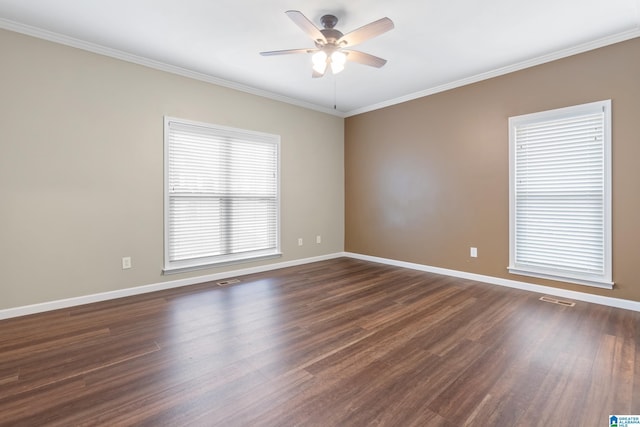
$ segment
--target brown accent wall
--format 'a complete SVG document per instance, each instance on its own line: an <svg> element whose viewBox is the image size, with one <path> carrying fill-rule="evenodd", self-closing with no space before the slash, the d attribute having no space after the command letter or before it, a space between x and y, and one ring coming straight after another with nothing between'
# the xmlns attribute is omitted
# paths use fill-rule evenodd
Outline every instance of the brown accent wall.
<svg viewBox="0 0 640 427"><path fill-rule="evenodd" d="M640 50L640 38L628 41L390 107L348 118L345 124L345 147L346 251L614 297L640 301ZM508 117L612 98L613 146L613 276L616 284L613 290L606 290L508 274ZM478 258L469 258L470 246L478 247Z"/></svg>

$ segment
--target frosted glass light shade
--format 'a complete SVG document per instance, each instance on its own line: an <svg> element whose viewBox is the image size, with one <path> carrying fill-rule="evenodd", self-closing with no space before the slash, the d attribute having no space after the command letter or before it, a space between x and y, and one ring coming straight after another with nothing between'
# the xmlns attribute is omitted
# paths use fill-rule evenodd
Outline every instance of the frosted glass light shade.
<svg viewBox="0 0 640 427"><path fill-rule="evenodd" d="M315 72L322 74L326 71L327 63L327 56L325 52L323 51L319 51L312 56L313 68Z"/></svg>
<svg viewBox="0 0 640 427"><path fill-rule="evenodd" d="M331 66L333 74L336 74L344 70L344 66L346 61L346 56L343 52L339 51L334 51L331 55Z"/></svg>

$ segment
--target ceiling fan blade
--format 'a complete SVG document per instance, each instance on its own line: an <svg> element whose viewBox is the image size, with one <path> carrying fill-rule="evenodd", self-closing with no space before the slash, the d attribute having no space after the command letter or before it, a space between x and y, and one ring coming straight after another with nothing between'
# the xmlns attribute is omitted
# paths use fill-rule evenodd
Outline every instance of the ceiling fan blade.
<svg viewBox="0 0 640 427"><path fill-rule="evenodd" d="M306 49L302 48L304 49L292 49L282 50L272 51L260 52L260 55L264 56L283 55L289 54L308 53L312 53L316 51L318 49Z"/></svg>
<svg viewBox="0 0 640 427"><path fill-rule="evenodd" d="M322 43L326 43L326 38L318 28L303 14L299 11L295 10L290 10L285 12L293 22L297 25L315 42L317 41Z"/></svg>
<svg viewBox="0 0 640 427"><path fill-rule="evenodd" d="M385 17L361 27L345 35L338 40L337 43L339 45L343 44L347 46L353 46L380 35L394 28L393 20Z"/></svg>
<svg viewBox="0 0 640 427"><path fill-rule="evenodd" d="M320 73L315 70L313 70L312 73L312 77L314 78L318 78L323 77L325 73Z"/></svg>
<svg viewBox="0 0 640 427"><path fill-rule="evenodd" d="M358 51L348 50L344 49L341 51L347 54L347 60L374 67L379 68L383 66L387 63L387 60L376 56Z"/></svg>

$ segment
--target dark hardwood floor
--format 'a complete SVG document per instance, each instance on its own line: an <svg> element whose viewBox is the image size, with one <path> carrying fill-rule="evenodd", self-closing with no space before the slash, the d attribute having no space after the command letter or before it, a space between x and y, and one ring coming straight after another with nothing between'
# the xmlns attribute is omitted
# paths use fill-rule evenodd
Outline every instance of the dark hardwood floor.
<svg viewBox="0 0 640 427"><path fill-rule="evenodd" d="M537 300L541 295L475 282L343 258L242 277L240 283L225 287L210 283L2 321L0 325L0 426L146 425L151 426L543 426L608 426L608 414L640 414L640 313L580 302L571 308Z"/></svg>

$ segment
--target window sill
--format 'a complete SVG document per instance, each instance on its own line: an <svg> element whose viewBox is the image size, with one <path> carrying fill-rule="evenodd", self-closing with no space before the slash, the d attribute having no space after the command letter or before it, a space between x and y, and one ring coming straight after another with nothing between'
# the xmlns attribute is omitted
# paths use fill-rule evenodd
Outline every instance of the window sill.
<svg viewBox="0 0 640 427"><path fill-rule="evenodd" d="M213 262L202 264L197 264L165 267L162 271L162 275L170 275L183 273L193 271L217 268L237 264L260 261L282 257L281 251L274 253L247 258L229 259L217 262Z"/></svg>
<svg viewBox="0 0 640 427"><path fill-rule="evenodd" d="M614 285L614 282L602 281L596 279L592 280L587 279L575 278L559 275L548 273L538 272L521 269L513 267L507 267L509 273L514 274L551 280L588 286L606 289L613 289Z"/></svg>

